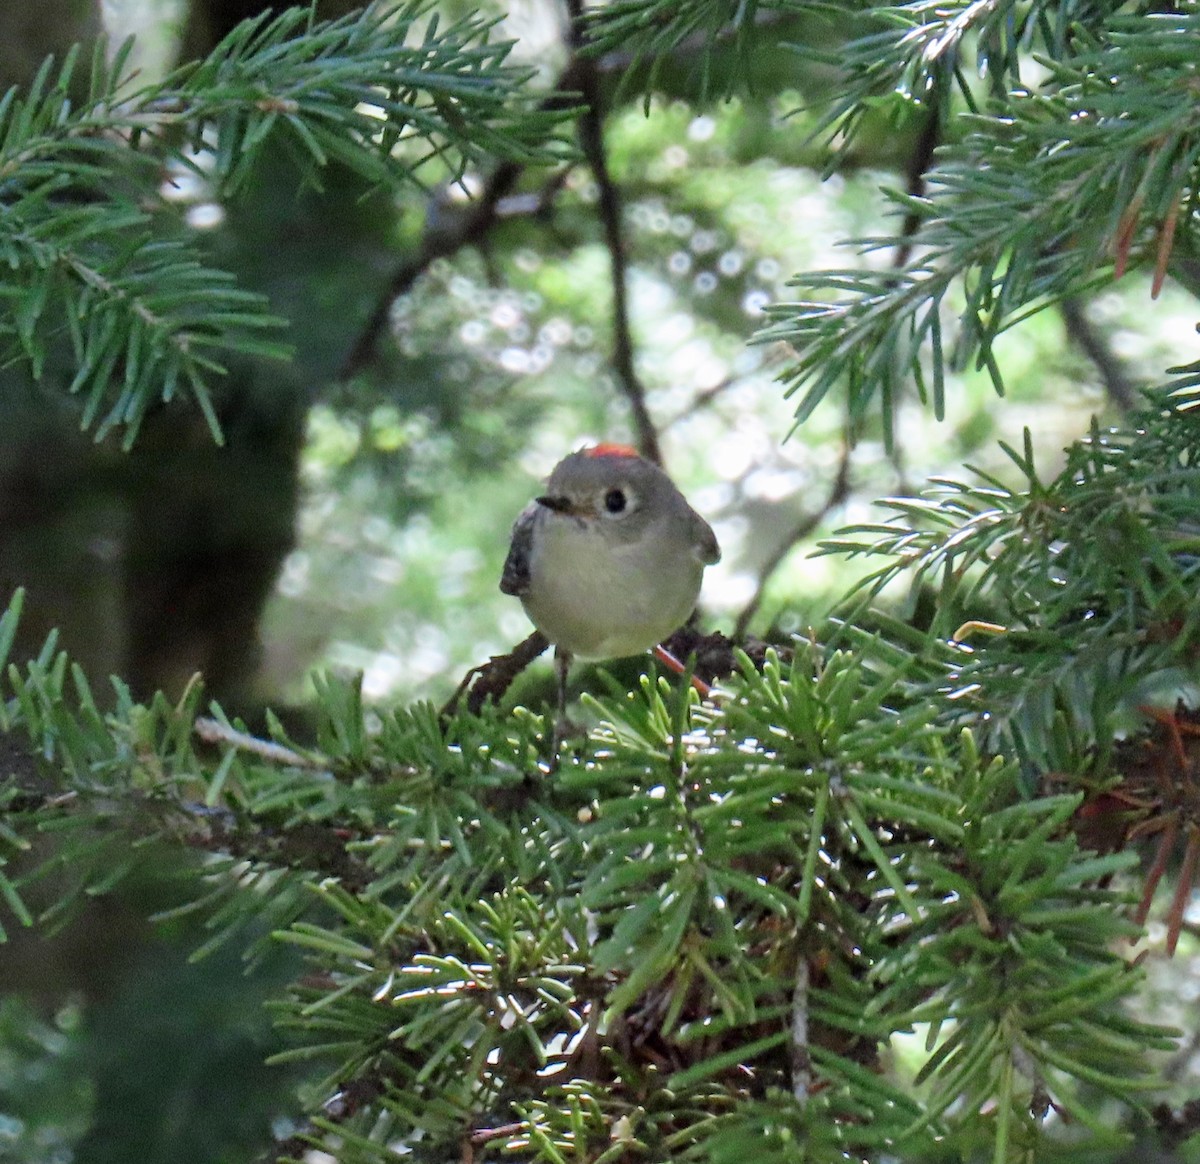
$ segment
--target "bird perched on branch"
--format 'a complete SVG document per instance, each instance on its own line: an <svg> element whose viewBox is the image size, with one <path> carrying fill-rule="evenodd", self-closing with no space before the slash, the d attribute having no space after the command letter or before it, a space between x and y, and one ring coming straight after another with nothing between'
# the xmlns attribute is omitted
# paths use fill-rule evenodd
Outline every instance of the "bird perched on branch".
<svg viewBox="0 0 1200 1164"><path fill-rule="evenodd" d="M502 592L519 597L531 621L555 647L558 705L554 743L555 763L564 736L567 675L572 659L598 660L634 655L653 648L688 619L696 605L705 566L718 562L721 550L710 526L689 504L664 471L625 445L602 444L567 455L552 471L545 490L516 519L500 585Z"/></svg>

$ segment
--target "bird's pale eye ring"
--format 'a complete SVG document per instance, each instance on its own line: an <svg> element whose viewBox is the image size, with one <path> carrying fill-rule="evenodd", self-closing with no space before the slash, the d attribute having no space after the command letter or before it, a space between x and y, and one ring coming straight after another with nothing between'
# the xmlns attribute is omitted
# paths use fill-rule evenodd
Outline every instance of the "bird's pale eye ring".
<svg viewBox="0 0 1200 1164"><path fill-rule="evenodd" d="M608 515L618 516L627 510L629 502L626 492L620 488L610 488L603 496L603 509Z"/></svg>

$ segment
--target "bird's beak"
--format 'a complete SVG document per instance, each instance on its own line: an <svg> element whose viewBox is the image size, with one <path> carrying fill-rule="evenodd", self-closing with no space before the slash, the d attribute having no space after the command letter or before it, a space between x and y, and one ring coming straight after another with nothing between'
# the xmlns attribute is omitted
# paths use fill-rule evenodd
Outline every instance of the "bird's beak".
<svg viewBox="0 0 1200 1164"><path fill-rule="evenodd" d="M569 498L562 496L540 496L535 499L537 503L557 513L569 513L572 509L572 505Z"/></svg>

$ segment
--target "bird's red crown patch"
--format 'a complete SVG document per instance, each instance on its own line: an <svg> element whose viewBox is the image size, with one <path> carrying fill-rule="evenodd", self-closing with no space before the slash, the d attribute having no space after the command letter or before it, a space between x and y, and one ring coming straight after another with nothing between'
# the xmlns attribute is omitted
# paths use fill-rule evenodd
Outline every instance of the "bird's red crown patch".
<svg viewBox="0 0 1200 1164"><path fill-rule="evenodd" d="M602 443L583 450L584 455L590 457L635 457L639 456L638 452L631 446L614 443Z"/></svg>

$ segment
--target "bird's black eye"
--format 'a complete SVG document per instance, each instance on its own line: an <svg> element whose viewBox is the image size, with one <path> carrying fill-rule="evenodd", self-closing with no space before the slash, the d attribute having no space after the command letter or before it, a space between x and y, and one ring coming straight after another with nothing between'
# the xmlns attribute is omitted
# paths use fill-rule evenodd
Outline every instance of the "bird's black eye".
<svg viewBox="0 0 1200 1164"><path fill-rule="evenodd" d="M604 506L608 513L613 514L620 514L626 509L627 501L624 491L618 488L608 490L604 497Z"/></svg>

